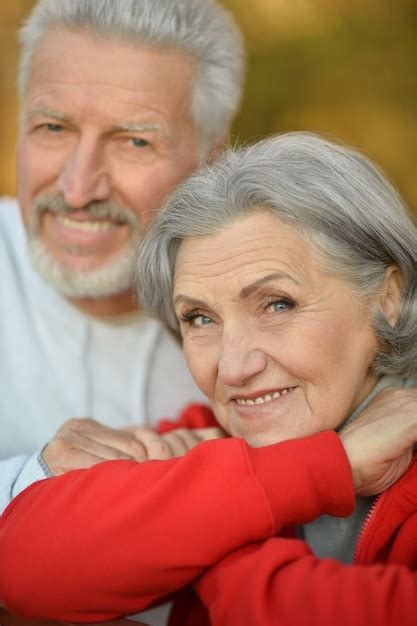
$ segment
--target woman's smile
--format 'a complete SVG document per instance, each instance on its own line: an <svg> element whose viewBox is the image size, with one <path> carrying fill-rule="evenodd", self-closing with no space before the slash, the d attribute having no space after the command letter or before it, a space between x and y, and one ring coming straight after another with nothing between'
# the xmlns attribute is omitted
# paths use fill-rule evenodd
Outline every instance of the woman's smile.
<svg viewBox="0 0 417 626"><path fill-rule="evenodd" d="M257 405L257 406L266 404L270 405L271 401L282 397L296 389L296 386L290 386L279 389L266 392L252 394L245 397L240 397L232 398L232 401L234 401L240 406L252 406Z"/></svg>
<svg viewBox="0 0 417 626"><path fill-rule="evenodd" d="M328 429L336 429L372 389L378 379L371 367L378 343L370 320L370 309L347 282L331 275L323 269L314 250L301 234L266 211L261 209L248 216L241 217L224 229L210 236L188 238L181 243L176 262L174 296L187 364L197 383L209 399L219 423L232 435L243 437L253 446L266 445L287 439L306 436Z"/></svg>

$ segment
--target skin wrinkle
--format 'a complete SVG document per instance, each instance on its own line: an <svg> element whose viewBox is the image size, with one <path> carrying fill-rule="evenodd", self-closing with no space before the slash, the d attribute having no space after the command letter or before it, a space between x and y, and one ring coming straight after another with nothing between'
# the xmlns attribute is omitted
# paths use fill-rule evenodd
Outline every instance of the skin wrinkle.
<svg viewBox="0 0 417 626"><path fill-rule="evenodd" d="M312 249L298 232L271 216L258 214L236 220L231 227L208 237L190 237L181 244L177 259L174 284L174 297L183 296L176 304L176 311L179 318L190 313L207 316L212 321L203 326L193 327L190 323L180 322L185 356L189 367L197 383L210 400L220 424L234 435L244 437L252 446L263 445L294 437L300 437L329 428L336 429L370 391L378 379L370 368L377 344L369 316L360 299L349 284L323 271ZM254 397L286 387L297 387L289 394L261 405L238 407L234 397ZM244 300L240 293L272 272L287 272L294 280L282 277L258 285ZM281 297L294 300L295 307L270 311L271 302ZM198 308L186 298L199 300L204 305ZM203 349L205 357L203 365L200 358ZM206 263L211 254L212 263Z"/></svg>
<svg viewBox="0 0 417 626"><path fill-rule="evenodd" d="M74 219L95 222L97 218L89 210L89 204L109 203L139 218L141 231L145 230L167 196L180 181L195 169L199 161L199 134L191 115L193 64L186 53L132 46L116 40L100 39L87 32L53 30L47 32L35 49L21 120L18 144L18 197L25 225L29 226L37 199L47 196L64 199ZM76 224L63 223L51 212L45 211L35 235L31 232L32 258L39 272L76 305L93 314L113 314L137 309L131 290L131 277L134 261L132 249L137 243L137 231L114 221L111 231L78 229ZM147 143L137 144L132 140L143 138ZM74 50L70 60L63 51Z"/></svg>

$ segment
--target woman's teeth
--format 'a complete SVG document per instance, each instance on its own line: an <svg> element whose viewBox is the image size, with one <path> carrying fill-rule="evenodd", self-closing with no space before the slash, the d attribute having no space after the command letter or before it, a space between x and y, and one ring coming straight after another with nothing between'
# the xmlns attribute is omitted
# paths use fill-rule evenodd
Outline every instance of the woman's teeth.
<svg viewBox="0 0 417 626"><path fill-rule="evenodd" d="M100 221L83 221L72 219L67 216L60 216L58 218L63 225L68 227L74 229L86 232L105 232L109 230L114 227L114 223L108 220Z"/></svg>
<svg viewBox="0 0 417 626"><path fill-rule="evenodd" d="M282 391L277 391L260 396L252 399L248 399L240 398L236 399L237 404L247 406L251 406L263 404L288 393L294 389L293 387L291 388L287 388L280 390Z"/></svg>

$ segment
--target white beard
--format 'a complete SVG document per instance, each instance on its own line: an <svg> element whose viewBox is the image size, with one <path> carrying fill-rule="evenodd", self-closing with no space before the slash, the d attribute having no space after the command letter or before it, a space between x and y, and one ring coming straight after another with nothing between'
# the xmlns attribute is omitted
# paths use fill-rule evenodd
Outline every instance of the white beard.
<svg viewBox="0 0 417 626"><path fill-rule="evenodd" d="M72 299L93 298L98 299L128 291L132 284L132 276L135 263L135 256L136 244L132 241L127 250L117 256L102 267L92 270L79 270L59 263L49 252L43 242L38 237L31 237L28 242L28 249L32 264L38 273L49 283L65 296Z"/></svg>
<svg viewBox="0 0 417 626"><path fill-rule="evenodd" d="M31 211L28 232L28 247L31 260L34 267L42 277L66 297L75 299L88 298L98 299L126 292L131 288L132 278L140 232L140 221L138 216L130 210L120 207L112 202L94 202L82 209L87 215L104 219L111 219L128 225L131 231L129 243L127 249L116 255L103 266L96 269L88 270L75 269L55 259L39 235L42 217L45 211L51 211L57 215L70 215L73 210L65 201L61 194L53 195L46 194L36 198Z"/></svg>

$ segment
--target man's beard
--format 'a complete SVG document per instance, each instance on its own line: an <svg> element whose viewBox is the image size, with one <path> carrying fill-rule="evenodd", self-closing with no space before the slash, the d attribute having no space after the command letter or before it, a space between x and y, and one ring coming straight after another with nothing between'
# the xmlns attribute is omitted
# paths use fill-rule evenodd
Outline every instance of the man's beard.
<svg viewBox="0 0 417 626"><path fill-rule="evenodd" d="M88 217L106 219L130 226L131 230L130 240L127 248L99 268L88 270L76 269L56 260L43 241L40 235L40 227L43 214L47 212L57 215L69 215L76 210L69 206L61 195L50 195L46 194L37 197L31 209L28 225L28 244L29 254L33 265L40 275L66 297L74 299L90 298L99 299L128 291L131 287L131 283L140 231L140 220L134 213L111 202L92 202L81 210Z"/></svg>

